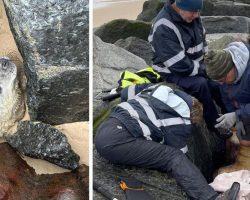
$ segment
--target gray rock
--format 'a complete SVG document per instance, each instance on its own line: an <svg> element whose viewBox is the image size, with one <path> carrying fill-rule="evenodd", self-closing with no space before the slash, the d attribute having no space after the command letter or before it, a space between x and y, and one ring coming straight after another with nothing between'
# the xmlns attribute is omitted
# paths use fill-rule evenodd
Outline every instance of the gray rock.
<svg viewBox="0 0 250 200"><path fill-rule="evenodd" d="M153 52L151 46L147 41L134 37L128 37L130 38L122 39L121 39L115 42L114 44L125 49L130 52L139 57L145 60L148 65L151 66L152 64Z"/></svg>
<svg viewBox="0 0 250 200"><path fill-rule="evenodd" d="M219 43L216 41L223 37L225 36L230 37L235 39L233 40L241 40L246 42L249 43L249 34L247 33L217 33L213 34L208 34L206 35L206 39L209 45L209 50L210 48L221 49L220 43ZM213 47L210 46L210 44L213 44Z"/></svg>
<svg viewBox="0 0 250 200"><path fill-rule="evenodd" d="M250 5L248 4L241 3L230 1L215 1L205 0L204 3L204 5L201 14L203 16L241 16L250 17Z"/></svg>
<svg viewBox="0 0 250 200"><path fill-rule="evenodd" d="M96 35L101 38L104 42L113 43L120 39L125 39L131 36L133 36L147 41L148 36L151 28L151 23L149 23L141 21L122 19L117 19L107 23L96 29L95 34Z"/></svg>
<svg viewBox="0 0 250 200"><path fill-rule="evenodd" d="M133 177L137 179L143 183L143 186L147 192L153 196L157 200L161 199L168 200L180 200L187 199L184 193L181 189L176 183L174 179L169 178L168 175L157 171L133 167L118 165L113 165L108 161L100 157L95 148L93 151L93 161L94 161L93 165L94 175L93 180L101 185L118 199L121 200L126 200L125 194L119 187L119 177ZM94 200L106 200L100 193L94 192Z"/></svg>
<svg viewBox="0 0 250 200"><path fill-rule="evenodd" d="M32 120L42 120L48 117L47 122L52 124L88 120L88 106L83 106L88 104L88 74L88 61L89 53L88 44L89 38L88 34L89 30L88 17L88 0L77 0L67 1L51 0L47 1L29 0L4 0L5 5L11 28L18 47L24 60L28 82L28 106ZM47 116L43 115L43 109L45 104L58 110L53 110L49 116L49 112L45 112ZM39 79L44 72L48 67L47 75L43 79ZM54 71L59 71L60 67L62 72L55 76ZM46 87L41 93L41 87L46 85ZM58 98L48 98L52 95ZM67 99L76 99L72 102ZM38 81L43 81L41 86ZM76 110L78 113L70 112ZM48 118L53 118L52 122ZM65 77L71 77L66 80ZM49 102L45 102L47 98ZM70 81L68 84L66 81Z"/></svg>
<svg viewBox="0 0 250 200"><path fill-rule="evenodd" d="M107 111L109 111L109 108L113 106L113 103L103 102L101 99L102 96L109 95L101 92L104 90L118 86L116 84L120 77L120 73L125 70L134 71L134 72L144 68L148 67L145 61L122 48L118 47L115 45L106 43L96 36L94 36L93 45L93 81L94 79L93 86L93 96L94 100L93 107L94 121L97 122L100 117L107 114Z"/></svg>
<svg viewBox="0 0 250 200"><path fill-rule="evenodd" d="M143 20L141 21L151 22L157 15L164 5L166 1L167 0L149 0L145 1L143 5L143 9L141 13L138 15L137 20Z"/></svg>
<svg viewBox="0 0 250 200"><path fill-rule="evenodd" d="M231 0L227 1L223 0L204 0L203 3L204 3L203 8L201 14L203 16L241 16L250 17L250 1L248 0ZM143 7L143 11L138 15L137 20L143 20L141 21L151 22L157 15L164 5L164 4L167 0L147 0L146 2L145 0Z"/></svg>
<svg viewBox="0 0 250 200"><path fill-rule="evenodd" d="M89 83L88 78L88 68L81 65L78 66L36 66L36 71L29 80L29 85L31 90L28 90L28 96L29 112L31 119L35 119L53 125L72 122L87 120L89 107L88 92Z"/></svg>
<svg viewBox="0 0 250 200"><path fill-rule="evenodd" d="M202 21L207 33L209 34L214 33L249 33L250 27L249 28L250 23L250 19L246 17L228 16L204 16L206 17L202 17Z"/></svg>
<svg viewBox="0 0 250 200"><path fill-rule="evenodd" d="M60 166L69 169L75 169L79 166L79 162L80 158L71 148L70 144L69 144L65 135L55 128L47 124L37 122L37 123L29 121L19 121L17 132L15 134L6 136L7 142L15 149L19 152L25 155L35 158L43 159Z"/></svg>

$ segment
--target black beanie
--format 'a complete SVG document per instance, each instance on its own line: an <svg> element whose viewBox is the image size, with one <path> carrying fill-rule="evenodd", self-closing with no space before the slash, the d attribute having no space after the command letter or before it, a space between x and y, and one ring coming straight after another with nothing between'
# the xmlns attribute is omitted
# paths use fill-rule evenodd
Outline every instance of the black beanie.
<svg viewBox="0 0 250 200"><path fill-rule="evenodd" d="M181 9L187 11L196 12L201 10L203 6L203 1L201 0L176 0L176 6Z"/></svg>

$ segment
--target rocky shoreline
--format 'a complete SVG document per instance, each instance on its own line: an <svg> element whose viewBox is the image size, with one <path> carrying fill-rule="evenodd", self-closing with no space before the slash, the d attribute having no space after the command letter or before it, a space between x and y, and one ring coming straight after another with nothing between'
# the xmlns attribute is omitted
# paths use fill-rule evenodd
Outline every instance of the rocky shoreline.
<svg viewBox="0 0 250 200"><path fill-rule="evenodd" d="M94 128L97 128L101 121L105 119L113 106L118 102L107 103L100 100L100 96L103 95L102 91L115 86L116 82L119 78L119 73L127 69L133 71L137 71L152 64L150 57L152 57L152 52L147 39L151 26L151 22L157 14L164 4L165 0L149 0L144 3L142 12L138 15L137 20L117 19L109 22L101 26L95 30L94 43L94 107ZM202 15L202 21L206 31L209 44L209 49L215 49L222 48L226 45L225 40L221 41L222 36L227 36L227 42L233 41L237 38L249 42L250 26L250 0L235 1L205 0ZM175 181L166 175L154 170L148 170L125 166L116 166L101 158L94 148L94 180L106 187L108 191L117 196L118 199L125 199L125 195L119 188L117 180L119 176L133 176L142 182L147 191L157 199L170 199L172 200L187 199L185 193L176 185ZM204 123L199 127L195 127L189 142L189 157L193 162L202 172L208 181L212 181L212 175L214 168L214 154L216 150L216 145L219 141L218 138L208 131ZM103 200L106 199L98 193L94 191L94 200Z"/></svg>

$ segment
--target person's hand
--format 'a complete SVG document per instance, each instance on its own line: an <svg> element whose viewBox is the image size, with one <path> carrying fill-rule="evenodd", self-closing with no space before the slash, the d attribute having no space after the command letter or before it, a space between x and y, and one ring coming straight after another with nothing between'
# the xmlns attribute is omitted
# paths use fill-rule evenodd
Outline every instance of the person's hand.
<svg viewBox="0 0 250 200"><path fill-rule="evenodd" d="M215 125L215 128L217 128L230 129L236 122L236 113L234 112L230 112L232 113L227 113L221 116L217 119L215 120L219 123Z"/></svg>

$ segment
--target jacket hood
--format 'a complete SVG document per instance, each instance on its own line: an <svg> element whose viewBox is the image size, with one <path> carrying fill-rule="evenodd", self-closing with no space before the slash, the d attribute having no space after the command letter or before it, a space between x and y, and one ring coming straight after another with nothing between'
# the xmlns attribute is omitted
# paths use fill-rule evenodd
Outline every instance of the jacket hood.
<svg viewBox="0 0 250 200"><path fill-rule="evenodd" d="M153 96L158 99L172 108L180 115L185 118L190 118L190 108L186 101L176 94L174 92L171 88L167 86L161 85L153 92L152 96ZM185 123L190 123L190 120L185 120L184 119Z"/></svg>
<svg viewBox="0 0 250 200"><path fill-rule="evenodd" d="M241 79L241 78L247 66L249 59L249 51L246 45L242 42L232 42L234 43L230 43L224 50L230 53L232 57L232 59L235 65L237 71L236 80L233 82L236 83Z"/></svg>

